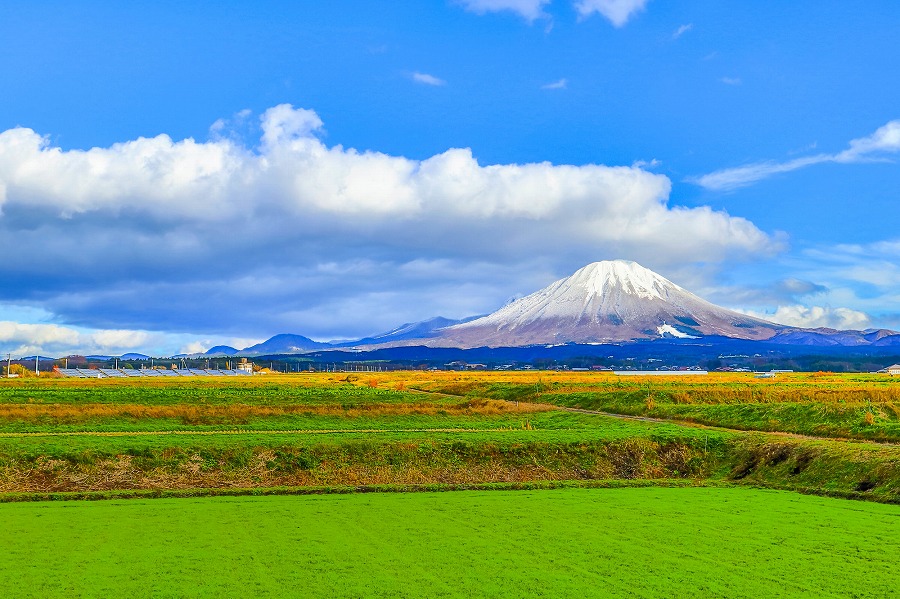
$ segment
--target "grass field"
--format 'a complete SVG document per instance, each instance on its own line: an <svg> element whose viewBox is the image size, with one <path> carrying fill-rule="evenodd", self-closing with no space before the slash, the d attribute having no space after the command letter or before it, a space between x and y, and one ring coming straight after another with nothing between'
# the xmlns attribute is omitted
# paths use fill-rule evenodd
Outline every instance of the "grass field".
<svg viewBox="0 0 900 599"><path fill-rule="evenodd" d="M744 431L817 432L835 409L850 414L864 397L873 412L888 413L897 385L887 377L791 375L774 383L736 375L659 380L621 379L605 373L520 373L397 372L366 375L328 374L253 377L245 379L105 380L32 379L0 381L0 500L91 492L104 496L127 490L147 491L295 487L509 483L556 481L693 479L746 484L900 503L900 448L893 445L785 437ZM649 414L666 420L646 421L566 411L571 406L629 414ZM796 411L796 420L769 420L761 427L754 411L779 410L787 406ZM895 421L879 416L866 425L867 431L889 436ZM721 428L686 427L688 420L707 421Z"/></svg>
<svg viewBox="0 0 900 599"><path fill-rule="evenodd" d="M5 533L0 537L0 597L218 597L229 596L284 597L888 597L897 596L900 582L895 556L900 555L900 507L739 488L642 488L638 489L570 489L545 491L363 494L292 497L174 499L84 502L2 504L0 510Z"/></svg>
<svg viewBox="0 0 900 599"><path fill-rule="evenodd" d="M692 377L618 377L609 373L530 373L489 373L460 376L424 377L407 381L412 387L463 397L478 397L536 402L625 414L649 416L744 430L789 432L808 435L888 441L900 441L900 377L875 374L785 373L773 379L756 379L749 373L726 373Z"/></svg>
<svg viewBox="0 0 900 599"><path fill-rule="evenodd" d="M899 589L900 513L900 505L900 451L897 415L899 381L876 376L792 375L766 382L735 374L673 379L620 379L604 373L520 373L397 372L366 375L332 374L264 376L235 380L0 380L0 597L214 597L218 596L427 597L891 597ZM872 500L856 502L774 490Z"/></svg>

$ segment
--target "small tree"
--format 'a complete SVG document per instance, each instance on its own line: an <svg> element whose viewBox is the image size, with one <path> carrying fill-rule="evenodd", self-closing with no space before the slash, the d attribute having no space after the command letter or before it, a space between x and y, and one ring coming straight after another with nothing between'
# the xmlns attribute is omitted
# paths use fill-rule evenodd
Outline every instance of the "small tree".
<svg viewBox="0 0 900 599"><path fill-rule="evenodd" d="M37 376L33 370L29 369L22 365L18 364L11 364L8 370L4 366L4 376L9 376L10 374L15 377L33 377Z"/></svg>

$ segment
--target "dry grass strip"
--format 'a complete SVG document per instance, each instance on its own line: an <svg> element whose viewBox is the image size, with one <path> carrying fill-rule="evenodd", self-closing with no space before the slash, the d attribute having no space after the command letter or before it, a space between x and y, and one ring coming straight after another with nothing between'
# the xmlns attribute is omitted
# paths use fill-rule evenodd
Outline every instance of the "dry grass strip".
<svg viewBox="0 0 900 599"><path fill-rule="evenodd" d="M261 418L294 415L353 417L400 416L416 415L431 416L491 416L541 412L559 409L555 406L544 404L520 403L497 400L473 400L462 403L450 404L438 404L426 402L405 404L387 403L362 404L345 407L338 405L307 405L261 406L241 404L223 405L194 405L186 404L164 405L115 404L0 404L0 420L28 422L45 422L49 420L61 423L74 423L104 418L155 419L179 419L187 423L247 421L252 418Z"/></svg>

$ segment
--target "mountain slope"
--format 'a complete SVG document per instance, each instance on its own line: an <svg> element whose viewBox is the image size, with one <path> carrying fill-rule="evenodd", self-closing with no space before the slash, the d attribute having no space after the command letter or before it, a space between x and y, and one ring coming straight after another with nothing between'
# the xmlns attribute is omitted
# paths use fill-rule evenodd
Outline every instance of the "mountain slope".
<svg viewBox="0 0 900 599"><path fill-rule="evenodd" d="M225 345L218 345L211 348L202 354L203 356L210 357L223 357L232 356L237 354L239 350L233 347Z"/></svg>
<svg viewBox="0 0 900 599"><path fill-rule="evenodd" d="M539 291L515 301L487 316L441 330L436 338L428 341L427 345L465 347L568 343L596 343L667 337L698 337L713 335L742 339L761 340L770 338L787 327L747 316L711 304L659 275L634 262L617 260L593 263Z"/></svg>
<svg viewBox="0 0 900 599"><path fill-rule="evenodd" d="M241 355L256 355L300 353L306 351L333 347L329 344L314 341L302 335L286 334L278 334L263 342L243 349L238 352Z"/></svg>
<svg viewBox="0 0 900 599"><path fill-rule="evenodd" d="M388 332L356 340L331 344L337 347L348 347L366 345L384 344L401 341L426 339L438 336L441 330L451 326L468 322L478 317L472 317L456 320L439 316L427 320L403 324Z"/></svg>

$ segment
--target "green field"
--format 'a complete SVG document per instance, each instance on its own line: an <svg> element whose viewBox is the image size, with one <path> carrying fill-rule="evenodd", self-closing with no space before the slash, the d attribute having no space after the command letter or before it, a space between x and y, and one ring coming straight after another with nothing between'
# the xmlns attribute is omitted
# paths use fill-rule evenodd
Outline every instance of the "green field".
<svg viewBox="0 0 900 599"><path fill-rule="evenodd" d="M9 597L603 597L893 597L900 589L896 558L900 553L900 507L805 496L783 492L725 488L639 488L431 493L384 493L289 497L171 499L86 502L0 504L4 533L0 539L0 596Z"/></svg>
<svg viewBox="0 0 900 599"><path fill-rule="evenodd" d="M475 376L457 380L447 378L414 383L419 389L442 392L459 397L480 397L537 402L623 414L637 415L724 427L740 430L777 431L819 436L900 442L900 378L883 375L814 373L786 373L772 379L755 379L749 374L735 373L688 377L621 377L600 373L590 375L543 373L529 376Z"/></svg>
<svg viewBox="0 0 900 599"><path fill-rule="evenodd" d="M217 596L460 597L890 597L900 585L900 506L900 476L900 446L892 442L898 434L898 381L870 376L792 375L773 382L733 375L662 380L619 379L603 373L400 373L359 376L344 374L262 376L236 380L0 380L0 597L213 597Z"/></svg>
<svg viewBox="0 0 900 599"><path fill-rule="evenodd" d="M794 375L773 385L737 375L653 381L623 380L601 373L398 373L363 378L346 374L271 376L234 380L86 380L44 379L0 380L0 501L86 496L113 497L125 492L156 495L217 493L230 490L433 485L476 487L483 484L676 479L756 486L900 503L900 448L892 444L772 435L752 430L796 431L799 423L812 428L831 422L822 414L859 412L858 402L881 402L875 412L890 412L897 385L887 378ZM568 411L566 407L593 408L624 414L669 415L652 421ZM754 413L793 408L798 419L759 423ZM691 410L704 411L717 428L694 426L686 415ZM888 435L895 421L878 416L868 428Z"/></svg>

